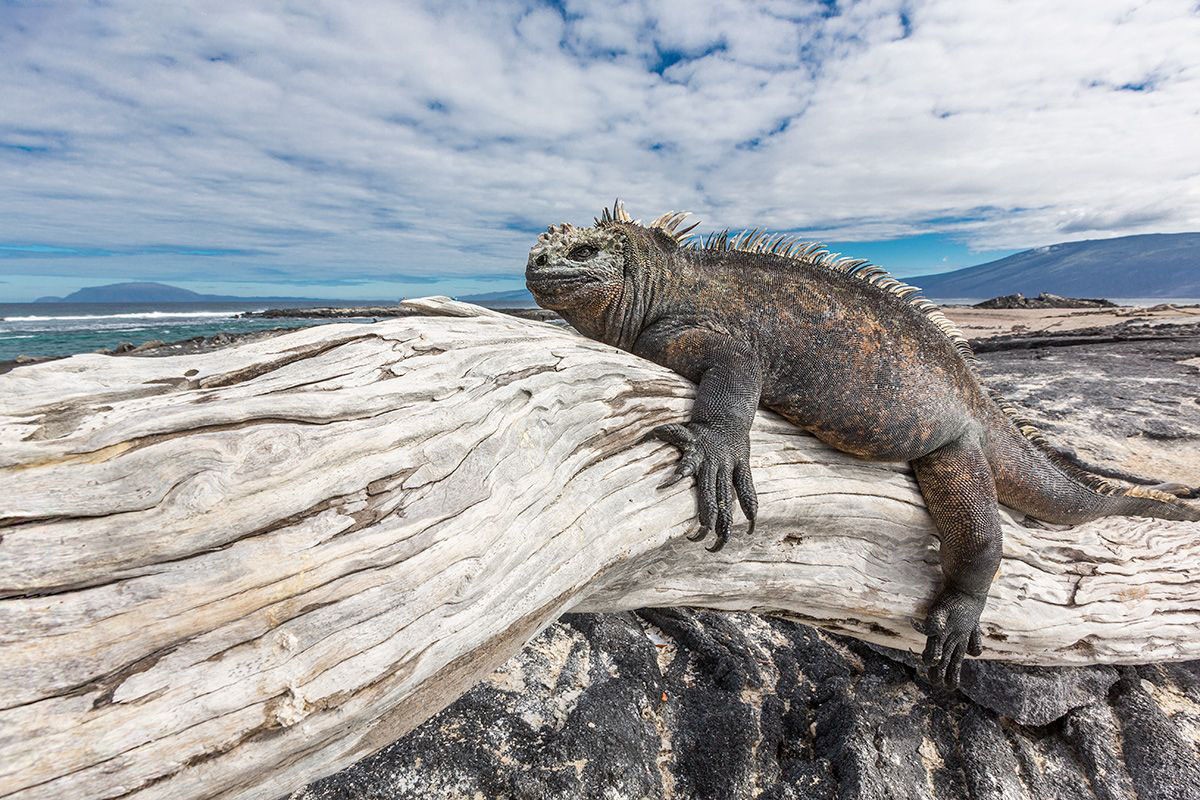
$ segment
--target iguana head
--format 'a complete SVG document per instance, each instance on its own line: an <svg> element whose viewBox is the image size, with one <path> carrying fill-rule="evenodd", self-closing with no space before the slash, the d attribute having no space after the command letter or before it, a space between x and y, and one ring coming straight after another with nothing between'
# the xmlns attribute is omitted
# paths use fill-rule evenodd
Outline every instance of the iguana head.
<svg viewBox="0 0 1200 800"><path fill-rule="evenodd" d="M529 253L526 269L526 285L541 306L560 311L581 309L602 305L614 298L624 286L626 237L614 227L579 228L567 223L550 226L546 233L541 234Z"/></svg>
<svg viewBox="0 0 1200 800"><path fill-rule="evenodd" d="M616 343L618 339L629 334L624 318L645 304L644 287L653 264L662 256L675 250L695 224L679 231L678 224L688 215L680 211L664 214L647 226L631 218L618 199L611 210L606 208L593 227L577 227L569 223L552 226L538 237L527 258L526 283L539 305L559 312L589 336Z"/></svg>

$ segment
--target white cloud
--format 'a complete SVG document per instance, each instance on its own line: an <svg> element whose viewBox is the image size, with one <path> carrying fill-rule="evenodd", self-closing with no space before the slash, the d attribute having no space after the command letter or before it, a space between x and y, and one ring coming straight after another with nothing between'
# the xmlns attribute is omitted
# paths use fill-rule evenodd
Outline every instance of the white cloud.
<svg viewBox="0 0 1200 800"><path fill-rule="evenodd" d="M952 232L978 248L1025 247L1067 239L1200 228L1200 21L1191 3L1162 0L1137 6L1093 0L1057 3L865 2L837 6L800 2L694 4L679 2L454 3L310 2L280 7L268 2L147 4L128 0L99 5L0 7L0 239L118 249L162 244L224 247L261 253L211 262L232 281L275 267L303 280L345 276L378 280L394 274L520 273L533 225L588 218L618 194L644 217L675 206L698 211L708 227L768 225L848 240ZM195 273L197 260L125 259L121 269L162 277ZM79 275L81 261L42 259L37 269ZM26 262L5 261L0 272L29 271Z"/></svg>

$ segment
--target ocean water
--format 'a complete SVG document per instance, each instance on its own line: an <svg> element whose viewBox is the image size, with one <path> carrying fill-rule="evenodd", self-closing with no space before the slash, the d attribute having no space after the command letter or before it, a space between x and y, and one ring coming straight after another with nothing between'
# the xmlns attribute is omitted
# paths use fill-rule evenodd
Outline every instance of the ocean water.
<svg viewBox="0 0 1200 800"><path fill-rule="evenodd" d="M261 303L52 303L36 303L0 304L0 361L8 361L20 356L62 356L116 347L125 341L137 345L153 340L170 342L220 333L237 333L274 328L292 328L352 320L239 318L243 312L264 310L267 306ZM313 302L271 303L269 307L304 307L345 305L345 301L311 301Z"/></svg>

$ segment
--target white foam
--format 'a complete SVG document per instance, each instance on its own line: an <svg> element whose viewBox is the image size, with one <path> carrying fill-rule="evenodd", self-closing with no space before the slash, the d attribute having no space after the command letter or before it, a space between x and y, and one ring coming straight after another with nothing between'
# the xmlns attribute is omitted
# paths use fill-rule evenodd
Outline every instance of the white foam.
<svg viewBox="0 0 1200 800"><path fill-rule="evenodd" d="M134 319L214 318L232 318L241 312L231 311L222 312L210 311L183 312L149 311L99 315L70 315L48 316L38 315L6 317L1 321L10 322L40 322L66 320Z"/></svg>

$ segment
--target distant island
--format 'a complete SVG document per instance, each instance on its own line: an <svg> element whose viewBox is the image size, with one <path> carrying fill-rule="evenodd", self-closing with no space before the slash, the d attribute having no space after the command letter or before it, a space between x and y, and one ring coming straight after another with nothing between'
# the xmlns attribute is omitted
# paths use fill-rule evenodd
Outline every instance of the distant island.
<svg viewBox="0 0 1200 800"><path fill-rule="evenodd" d="M531 308L537 305L529 291L524 288L513 290L499 291L459 296L455 298L462 301L493 308L508 308L512 307Z"/></svg>
<svg viewBox="0 0 1200 800"><path fill-rule="evenodd" d="M80 289L64 297L49 296L37 298L35 303L189 303L222 302L312 302L315 298L295 297L251 297L202 294L178 287L156 282L124 282Z"/></svg>
<svg viewBox="0 0 1200 800"><path fill-rule="evenodd" d="M991 262L950 272L906 278L931 298L982 298L1020 293L1028 296L1049 293L1068 296L1134 298L1200 298L1200 233L1138 235L1057 244L1031 249Z"/></svg>
<svg viewBox="0 0 1200 800"><path fill-rule="evenodd" d="M329 299L305 297L273 296L246 296L203 294L179 287L157 282L123 282L98 286L82 288L64 297L46 296L37 298L34 303L172 303L257 302L324 303ZM532 307L537 305L527 290L523 289L492 292L460 296L456 299L480 305L500 308L509 307ZM347 306L360 305L388 305L399 301L357 300L339 301Z"/></svg>

